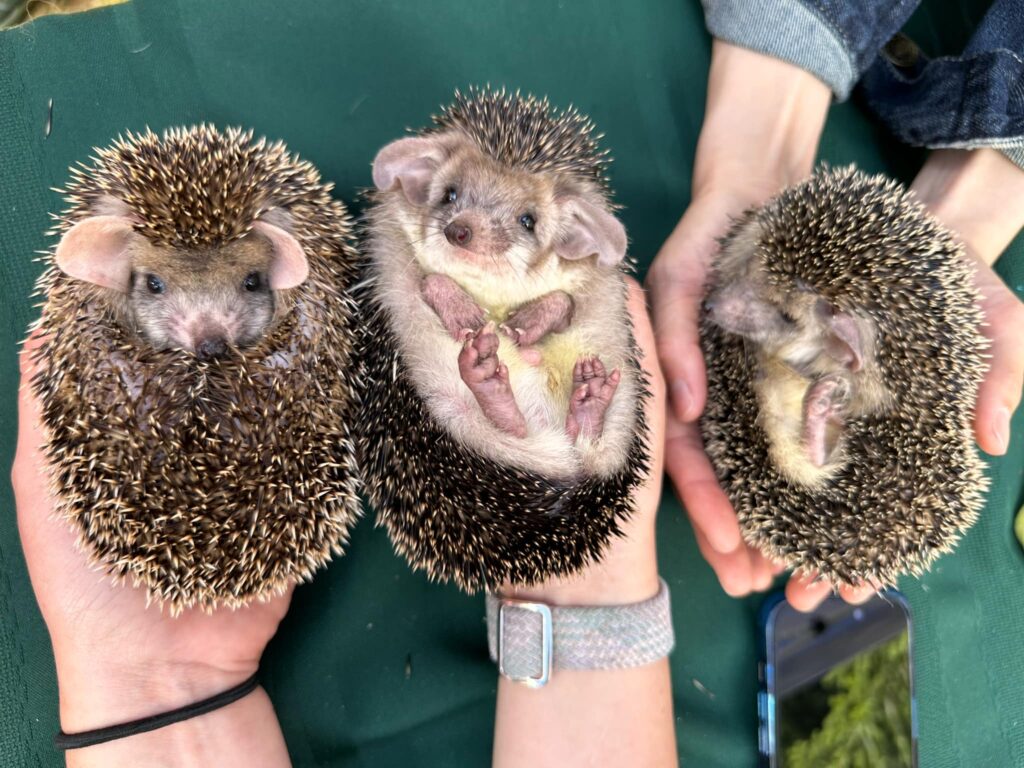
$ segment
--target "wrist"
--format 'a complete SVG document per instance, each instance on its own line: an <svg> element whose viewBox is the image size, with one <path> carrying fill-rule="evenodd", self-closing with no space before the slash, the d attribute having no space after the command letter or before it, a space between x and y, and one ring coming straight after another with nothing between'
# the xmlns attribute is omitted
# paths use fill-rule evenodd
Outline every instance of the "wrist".
<svg viewBox="0 0 1024 768"><path fill-rule="evenodd" d="M710 193L732 193L744 199L744 205L759 203L780 189L805 177L812 169L832 94L828 86L810 73L790 63L715 39L713 44L705 115L698 144L694 172L694 197Z"/></svg>
<svg viewBox="0 0 1024 768"><path fill-rule="evenodd" d="M255 668L230 669L207 664L158 661L113 663L100 655L91 658L65 653L57 656L61 730L72 735L167 713L227 691L253 675ZM287 761L272 705L265 692L259 687L237 700L215 710L152 730L68 751L68 766L84 768L159 764L169 766L236 765L233 758L249 752L238 745L260 743L268 761L255 764L286 765Z"/></svg>
<svg viewBox="0 0 1024 768"><path fill-rule="evenodd" d="M995 261L1024 225L1024 171L1002 153L992 149L983 148L971 150L957 150L945 149L933 151L913 182L912 189L923 204L944 224L956 232L971 252L989 265Z"/></svg>
<svg viewBox="0 0 1024 768"><path fill-rule="evenodd" d="M113 768L158 765L168 768L197 768L214 765L224 768L251 768L289 765L287 753L270 699L262 688L258 687L243 697L221 708L154 730L135 734L94 745L71 750L66 753L68 768Z"/></svg>
<svg viewBox="0 0 1024 768"><path fill-rule="evenodd" d="M57 655L57 671L60 701L60 721L62 730L67 733L76 733L114 725L170 711L202 700L236 686L255 673L257 665L241 665L231 668L202 663L149 660L115 661L98 654L87 656L67 653Z"/></svg>

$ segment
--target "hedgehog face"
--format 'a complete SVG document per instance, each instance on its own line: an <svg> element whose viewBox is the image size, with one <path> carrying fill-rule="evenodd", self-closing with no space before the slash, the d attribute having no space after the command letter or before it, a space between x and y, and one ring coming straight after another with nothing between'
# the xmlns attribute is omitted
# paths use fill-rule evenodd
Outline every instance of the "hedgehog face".
<svg viewBox="0 0 1024 768"><path fill-rule="evenodd" d="M135 231L135 221L129 216L106 214L83 218L66 232L54 253L57 266L68 275L110 290L113 305L126 307L127 323L155 349L183 349L203 359L219 356L230 347L243 347L259 340L274 319L275 292L300 285L308 274L308 264L300 243L284 228L264 219L254 223L250 234L215 245L180 247L155 243ZM287 216L273 209L264 218L287 225Z"/></svg>
<svg viewBox="0 0 1024 768"><path fill-rule="evenodd" d="M726 331L754 342L765 355L775 358L804 374L820 373L859 372L871 351L874 333L868 320L841 311L803 282L768 270L772 255L761 243L761 225L755 218L742 223L733 233L716 259L714 285L705 302L705 308L711 321Z"/></svg>
<svg viewBox="0 0 1024 768"><path fill-rule="evenodd" d="M228 347L243 347L259 341L274 317L274 299L268 278L272 255L271 244L260 238L248 236L217 248L183 249L155 246L141 237L135 247L128 297L128 304L131 320L144 338L156 349L177 348L193 352L205 360L223 354Z"/></svg>
<svg viewBox="0 0 1024 768"><path fill-rule="evenodd" d="M462 284L501 281L548 289L569 261L585 261L599 267L614 267L625 257L626 239L623 225L610 213L596 185L553 172L528 171L510 167L485 154L469 137L456 130L424 137L402 139L383 148L374 162L374 179L378 189L391 193L388 199L401 208L409 241L424 271L449 275Z"/></svg>
<svg viewBox="0 0 1024 768"><path fill-rule="evenodd" d="M844 426L850 419L876 413L890 401L874 356L876 329L867 314L840 310L806 283L769 267L777 256L764 243L762 225L752 217L735 228L722 247L715 264L714 285L704 304L708 319L728 333L738 335L751 342L758 371L755 384L761 416L775 464L791 481L813 487L831 478L843 463Z"/></svg>
<svg viewBox="0 0 1024 768"><path fill-rule="evenodd" d="M510 277L523 275L551 252L551 242L557 230L559 212L550 182L541 175L509 171L467 147L455 152L436 172L431 182L427 200L420 213L420 222L425 238L433 247L422 249L430 267L437 271L446 271L449 264L454 263L456 270L477 267L495 276Z"/></svg>

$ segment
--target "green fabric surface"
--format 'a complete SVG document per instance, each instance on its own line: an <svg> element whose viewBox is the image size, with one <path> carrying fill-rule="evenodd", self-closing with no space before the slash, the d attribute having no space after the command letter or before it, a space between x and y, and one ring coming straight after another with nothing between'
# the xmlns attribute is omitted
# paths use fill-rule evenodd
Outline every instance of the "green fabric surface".
<svg viewBox="0 0 1024 768"><path fill-rule="evenodd" d="M652 0L637 4L603 0L561 4L535 0L483 5L463 0L429 3L355 1L282 3L271 0L139 0L121 6L69 17L52 17L0 34L0 465L9 466L16 442L16 346L35 311L28 295L39 268L32 255L47 245L48 211L57 210L67 167L124 130L199 122L248 126L287 145L318 166L347 202L369 181L374 151L408 127L422 125L455 88L487 82L550 96L555 105L575 104L594 118L615 158L611 176L637 259L646 267L688 202L693 152L703 113L709 44L697 0ZM263 673L296 766L480 766L489 764L496 674L487 659L482 600L427 581L395 557L385 536L368 518L357 527L347 554L296 592L292 609L264 658ZM903 584L913 609L922 766L1024 767L1024 556L1012 536L1013 514L1023 501L1024 413L1016 414L1011 453L990 463L993 488L983 517L952 556L944 557L925 579ZM658 521L661 569L671 587L678 644L672 660L680 760L683 765L733 768L756 764L756 611L762 599L730 600L700 557L679 504L667 495ZM11 490L0 487L0 766L62 765L49 740L58 727L56 686L49 640L33 599L18 539ZM834 106L820 151L823 159L910 178L923 154L891 142L853 103ZM960 39L962 26L984 3L926 3L911 22L911 34L927 51L939 51ZM1009 284L1024 294L1024 241L1018 240L998 266ZM52 132L45 136L49 99L53 100Z"/></svg>

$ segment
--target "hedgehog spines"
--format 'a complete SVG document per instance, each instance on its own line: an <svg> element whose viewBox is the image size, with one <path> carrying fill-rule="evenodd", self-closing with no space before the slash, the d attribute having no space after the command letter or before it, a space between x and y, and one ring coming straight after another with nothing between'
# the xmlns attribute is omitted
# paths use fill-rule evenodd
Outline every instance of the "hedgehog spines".
<svg viewBox="0 0 1024 768"><path fill-rule="evenodd" d="M610 161L609 150L600 148L598 143L603 136L595 132L594 124L573 106L557 111L547 99L500 90L471 86L465 94L456 89L454 101L433 117L433 126L426 133L456 128L469 136L485 154L509 167L537 173L564 173L594 182L606 194L610 187L607 172Z"/></svg>
<svg viewBox="0 0 1024 768"><path fill-rule="evenodd" d="M701 423L705 442L721 483L738 512L746 542L803 573L815 572L834 584L892 584L900 574L920 574L973 524L981 507L987 482L974 447L970 414L985 369L986 338L978 331L982 318L969 266L957 241L907 192L893 181L845 168L821 170L750 214L760 223L761 264L779 284L801 283L845 311L868 311L877 328L877 360L894 405L887 412L851 420L847 425L849 458L846 467L823 489L811 491L788 482L772 464L754 393L753 372L743 341L729 335L705 318L700 329L708 366L708 405Z"/></svg>
<svg viewBox="0 0 1024 768"><path fill-rule="evenodd" d="M432 580L451 581L467 592L500 587L503 583L532 584L554 576L570 574L599 559L633 512L633 492L642 482L649 468L648 428L643 414L648 390L631 330L628 338L632 357L626 364L639 383L635 415L636 428L622 466L605 477L589 476L561 480L498 462L461 444L438 422L421 399L401 355L380 295L385 289L369 255L389 247L377 230L388 213L387 192L375 191L368 214L367 257L359 292L366 322L360 345L361 382L359 458L367 494L377 513L377 524L386 528L396 550ZM484 155L511 170L570 177L575 187L598 197L614 212L606 175L608 152L599 148L591 121L573 108L558 112L547 100L488 88L460 92L419 136L457 131L470 138ZM620 279L624 307L626 286Z"/></svg>
<svg viewBox="0 0 1024 768"><path fill-rule="evenodd" d="M107 196L127 206L142 237L180 247L220 244L245 234L270 205L285 207L311 267L307 282L289 291L288 308L256 344L220 360L200 361L183 351L156 351L118 322L115 297L97 287L67 277L51 264L37 285L49 298L37 326L46 338L35 354L39 368L32 385L42 404L52 482L64 515L73 523L90 558L114 577L146 585L148 595L177 612L189 606L239 605L278 592L288 583L303 580L341 548L360 510L354 450L346 422L352 417L353 383L346 378L353 344L354 307L348 290L356 272L351 221L342 204L331 199L313 166L288 154L282 143L253 142L251 132L202 126L126 135L75 171L66 191L68 204L55 229L63 233Z"/></svg>

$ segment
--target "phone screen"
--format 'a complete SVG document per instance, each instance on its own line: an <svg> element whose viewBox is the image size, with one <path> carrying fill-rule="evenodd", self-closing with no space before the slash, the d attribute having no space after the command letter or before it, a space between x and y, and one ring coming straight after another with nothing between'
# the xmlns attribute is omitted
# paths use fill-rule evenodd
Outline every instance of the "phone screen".
<svg viewBox="0 0 1024 768"><path fill-rule="evenodd" d="M813 614L800 614L783 601L771 611L767 635L769 720L770 766L789 768L868 765L879 768L914 768L916 751L911 672L909 614L901 597L887 592L861 606L849 606L837 598L828 600Z"/></svg>

